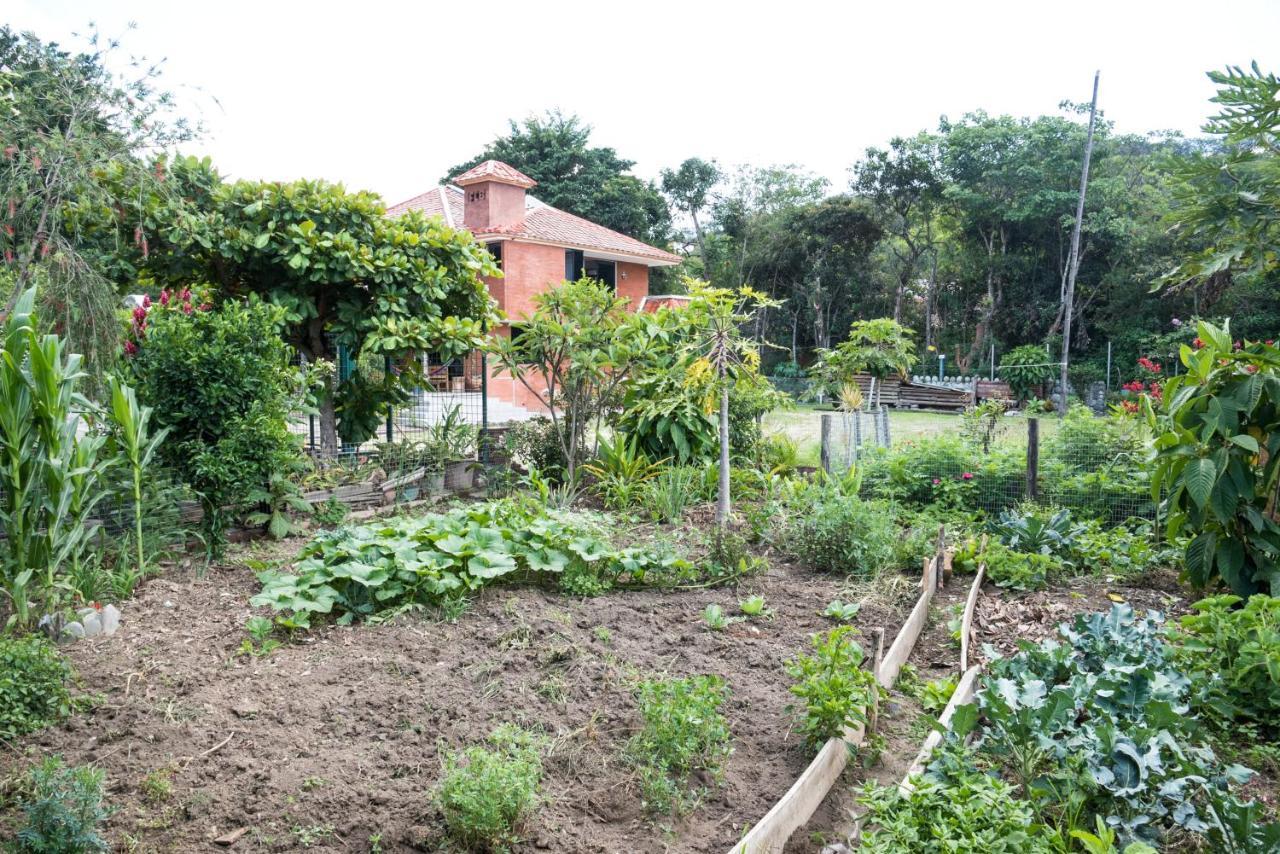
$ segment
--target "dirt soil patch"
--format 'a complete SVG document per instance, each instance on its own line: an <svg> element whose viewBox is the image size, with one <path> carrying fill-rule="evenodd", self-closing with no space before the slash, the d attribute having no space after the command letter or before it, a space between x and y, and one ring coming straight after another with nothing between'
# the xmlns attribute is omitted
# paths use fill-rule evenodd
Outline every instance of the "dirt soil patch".
<svg viewBox="0 0 1280 854"><path fill-rule="evenodd" d="M497 724L512 720L552 738L544 784L545 803L526 828L522 851L611 852L726 851L784 792L813 757L792 731L783 661L809 646L809 636L832 625L819 614L841 591L841 580L779 561L734 589L622 592L579 600L537 588L496 588L484 592L454 624L412 614L387 624L321 628L261 659L240 654L250 598L259 588L245 560L292 555L295 542L247 547L203 577L173 575L153 580L122 608L125 621L116 637L74 643L65 650L99 704L62 725L31 736L0 756L0 775L14 775L47 753L61 753L69 763L93 763L106 771L113 814L108 834L120 849L147 851L219 850L219 838L236 851L449 850L430 794L440 776L444 751L482 740ZM709 674L724 676L732 693L725 710L734 739L722 782L690 816L675 820L646 817L622 748L639 724L631 687L638 676ZM740 597L763 594L775 615L713 633L704 627L700 613L713 601L735 615ZM857 620L864 633L881 626L891 640L905 614L890 605L868 603ZM814 820L831 827L839 816L829 805Z"/></svg>

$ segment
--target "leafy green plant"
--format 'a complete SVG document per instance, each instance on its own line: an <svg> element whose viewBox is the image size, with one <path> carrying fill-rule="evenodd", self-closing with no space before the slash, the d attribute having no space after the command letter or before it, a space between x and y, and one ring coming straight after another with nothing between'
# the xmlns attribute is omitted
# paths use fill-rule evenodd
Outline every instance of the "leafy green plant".
<svg viewBox="0 0 1280 854"><path fill-rule="evenodd" d="M256 491L268 489L273 474L286 473L299 457L298 441L287 430L287 418L303 378L289 363L290 352L277 333L283 310L260 302L227 301L216 309L193 308L189 294L185 302L170 298L135 317L130 366L139 401L152 409L154 423L169 433L158 454L200 496L207 547L216 553L223 548L226 523L248 505Z"/></svg>
<svg viewBox="0 0 1280 854"><path fill-rule="evenodd" d="M867 374L879 380L894 376L904 376L917 361L911 331L890 318L853 321L847 338L833 349L821 351L818 363L810 370L832 391L836 392L853 381L858 374ZM871 403L878 404L878 396Z"/></svg>
<svg viewBox="0 0 1280 854"><path fill-rule="evenodd" d="M706 606L703 613L703 621L710 630L715 631L722 631L728 627L733 620L725 615L723 608L719 605L714 603Z"/></svg>
<svg viewBox="0 0 1280 854"><path fill-rule="evenodd" d="M73 676L72 669L53 644L39 635L16 637L0 635L0 739L9 740L60 721L71 713L74 705L67 683Z"/></svg>
<svg viewBox="0 0 1280 854"><path fill-rule="evenodd" d="M998 586L1021 591L1043 590L1049 578L1061 570L1062 564L1054 558L1044 554L1015 551L997 542L991 542L981 554L981 560L986 563L987 577Z"/></svg>
<svg viewBox="0 0 1280 854"><path fill-rule="evenodd" d="M274 622L270 619L256 615L249 618L246 622L246 629L251 636L242 642L240 652L251 657L259 657L268 655L280 646L280 642L271 637L276 627Z"/></svg>
<svg viewBox="0 0 1280 854"><path fill-rule="evenodd" d="M797 491L788 502L787 510L780 522L777 541L782 550L817 569L865 578L875 578L892 564L897 533L890 510L885 504L863 500L855 494L847 494L833 483L823 483Z"/></svg>
<svg viewBox="0 0 1280 854"><path fill-rule="evenodd" d="M934 713L940 713L948 704L957 686L957 677L950 676L928 681L922 684L919 697L922 707L927 711Z"/></svg>
<svg viewBox="0 0 1280 854"><path fill-rule="evenodd" d="M151 433L149 426L151 410L138 404L135 391L114 375L109 378L109 385L114 435L120 453L127 462L131 474L136 553L136 571L140 578L146 571L143 529L144 503L143 474L151 464L154 455L167 434L167 428Z"/></svg>
<svg viewBox="0 0 1280 854"><path fill-rule="evenodd" d="M101 833L101 826L111 813L104 803L104 772L91 766L66 767L60 757L50 756L29 772L25 788L27 793L20 801L24 817L12 846L16 854L86 854L109 851L110 847Z"/></svg>
<svg viewBox="0 0 1280 854"><path fill-rule="evenodd" d="M907 794L902 793L897 786L881 787L868 783L858 802L867 808L866 825L859 850L880 854L900 854L907 851L922 854L949 854L966 851L988 854L1056 854L1052 834L1037 822L1033 805L1018 797L1010 785L985 774L972 772L940 782L926 779L917 780Z"/></svg>
<svg viewBox="0 0 1280 854"><path fill-rule="evenodd" d="M999 521L991 525L991 530L1004 544L1014 551L1058 556L1062 557L1069 556L1075 543L1076 529L1072 524L1070 512L1063 508L1049 515L1038 508L1024 508L1017 511L1005 511L1000 514Z"/></svg>
<svg viewBox="0 0 1280 854"><path fill-rule="evenodd" d="M1256 593L1240 608L1241 598L1231 595L1221 595L1201 600L1192 606L1192 613L1183 617L1171 635L1177 660L1191 677L1195 690L1195 704L1221 727L1230 728L1242 724L1255 724L1275 733L1280 712L1280 599Z"/></svg>
<svg viewBox="0 0 1280 854"><path fill-rule="evenodd" d="M345 503L336 498L330 498L313 506L312 517L315 523L323 527L333 527L341 524L347 517L349 509Z"/></svg>
<svg viewBox="0 0 1280 854"><path fill-rule="evenodd" d="M443 604L505 577L554 580L579 594L597 593L613 585L659 583L688 574L692 565L672 553L641 547L615 549L609 542L603 521L593 515L547 509L533 498L503 499L418 517L396 517L367 524L318 532L301 551L293 573L267 569L258 574L264 589L250 601L256 606L269 606L278 613L277 622L289 629L308 628L313 615L336 614L340 624L410 608Z"/></svg>
<svg viewBox="0 0 1280 854"><path fill-rule="evenodd" d="M1180 357L1187 373L1166 379L1158 410L1149 396L1142 399L1149 426L1157 433L1155 466L1150 485L1154 499L1165 489L1169 537L1184 531L1193 536L1185 550L1186 577L1200 590L1224 582L1236 595L1247 596L1268 587L1272 595L1280 594L1280 526L1270 508L1280 480L1280 417L1280 348L1254 341L1235 349L1228 324L1219 327L1202 321L1196 326L1202 348L1181 347Z"/></svg>
<svg viewBox="0 0 1280 854"><path fill-rule="evenodd" d="M644 493L646 483L659 474L666 460L651 463L633 440L624 437L612 443L602 438L599 443L599 456L596 462L582 466L584 470L596 479L596 490L608 507L618 511L625 511L637 504Z"/></svg>
<svg viewBox="0 0 1280 854"><path fill-rule="evenodd" d="M753 595L744 599L739 601L739 608L742 614L750 618L761 617L772 617L772 610L767 607L765 599L762 595Z"/></svg>
<svg viewBox="0 0 1280 854"><path fill-rule="evenodd" d="M314 509L311 503L304 498L296 485L283 471L272 472L265 488L251 490L245 496L245 503L259 505L263 508L245 516L245 523L254 526L264 526L271 537L278 540L297 534L303 529L291 519L290 512L311 513Z"/></svg>
<svg viewBox="0 0 1280 854"><path fill-rule="evenodd" d="M874 675L862 668L865 653L853 637L857 630L850 626L840 626L812 637L813 655L799 655L786 664L786 671L795 682L788 690L804 703L789 708L798 718L798 727L811 747L818 748L831 738L843 736L846 730L868 721L868 716L878 695L879 687Z"/></svg>
<svg viewBox="0 0 1280 854"><path fill-rule="evenodd" d="M636 694L643 727L629 742L626 752L637 772L645 807L656 813L681 813L691 808L700 794L689 782L690 776L701 771L718 780L721 773L721 764L730 751L731 734L721 710L729 692L720 676L700 676L646 680L637 685Z"/></svg>
<svg viewBox="0 0 1280 854"><path fill-rule="evenodd" d="M23 293L4 323L3 350L0 354L0 526L6 535L0 541L0 586L12 606L8 624L26 629L37 619L32 607L57 610L61 574L69 566L74 573L95 534L92 512L105 493L101 480L110 462L100 452L107 438L97 430L84 431L83 412L91 406L76 390L82 376L80 356L68 353L57 335L39 335L34 311L35 289Z"/></svg>
<svg viewBox="0 0 1280 854"><path fill-rule="evenodd" d="M823 613L823 616L841 622L852 622L857 616L860 611L861 604L856 602L851 602L847 603L837 599L829 603Z"/></svg>
<svg viewBox="0 0 1280 854"><path fill-rule="evenodd" d="M999 367L999 377L1009 384L1018 402L1025 402L1054 375L1058 365L1048 354L1043 345L1027 344L1012 349L1001 357Z"/></svg>
<svg viewBox="0 0 1280 854"><path fill-rule="evenodd" d="M981 721L978 750L1035 795L1037 808L1045 820L1060 823L1063 838L1091 816L1101 816L1122 841L1158 844L1167 833L1203 835L1218 823L1210 804L1251 775L1246 769L1221 763L1201 738L1201 724L1189 708L1193 682L1176 668L1173 651L1165 642L1159 614L1136 615L1128 606L1114 605L1110 612L1078 616L1058 629L1065 643L1049 639L1036 646L1024 644L1017 657L993 660L978 692L977 711L965 706L953 721L954 738L963 738Z"/></svg>
<svg viewBox="0 0 1280 854"><path fill-rule="evenodd" d="M451 838L463 845L497 851L507 851L509 846L519 841L518 832L522 822L532 813L539 801L538 791L543 773L541 754L543 739L512 724L505 724L494 731L489 738L489 746L474 746L446 756L444 775L435 794Z"/></svg>
<svg viewBox="0 0 1280 854"><path fill-rule="evenodd" d="M675 524L681 522L686 506L695 500L696 487L700 479L700 472L690 467L665 467L658 475L647 482L644 492L644 504L652 517L665 524Z"/></svg>

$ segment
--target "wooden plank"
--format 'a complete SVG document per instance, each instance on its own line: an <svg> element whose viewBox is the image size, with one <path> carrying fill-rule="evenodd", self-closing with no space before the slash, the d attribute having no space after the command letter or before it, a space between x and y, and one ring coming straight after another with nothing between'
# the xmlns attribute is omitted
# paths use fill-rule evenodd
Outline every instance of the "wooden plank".
<svg viewBox="0 0 1280 854"><path fill-rule="evenodd" d="M972 630L972 624L981 587L985 579L985 564L980 564L966 601L962 617L960 645L960 670L962 674L968 670Z"/></svg>
<svg viewBox="0 0 1280 854"><path fill-rule="evenodd" d="M730 850L730 854L776 854L781 851L795 830L804 825L818 808L846 765L851 751L862 745L866 734L865 726L861 725L844 734L844 738L829 740L810 764L790 788L754 827ZM927 562L921 581L921 595L908 620L900 630L888 653L881 657L882 634L873 660L880 662L874 668L877 680L886 688L892 687L917 640L927 618L929 606L940 577L943 557L940 553ZM877 710L874 706L868 715L868 720L874 720ZM896 665L888 666L896 658Z"/></svg>
<svg viewBox="0 0 1280 854"><path fill-rule="evenodd" d="M944 729L948 728L957 708L971 702L976 692L976 681L981 669L976 666L967 670L961 678L939 720ZM943 733L936 729L930 732L900 785L900 792L907 795L914 788L910 778L923 773L933 752L941 742Z"/></svg>
<svg viewBox="0 0 1280 854"><path fill-rule="evenodd" d="M888 689L894 685L915 644L927 621L931 601L937 585L936 578L940 562L936 555L929 563L922 582L923 592L907 620L902 627L881 664L877 677L882 686Z"/></svg>
<svg viewBox="0 0 1280 854"><path fill-rule="evenodd" d="M730 854L773 854L781 851L794 831L805 824L817 809L846 766L851 750L861 745L865 736L865 729L860 726L854 731L846 734L845 739L831 738L792 786L774 806L731 850Z"/></svg>

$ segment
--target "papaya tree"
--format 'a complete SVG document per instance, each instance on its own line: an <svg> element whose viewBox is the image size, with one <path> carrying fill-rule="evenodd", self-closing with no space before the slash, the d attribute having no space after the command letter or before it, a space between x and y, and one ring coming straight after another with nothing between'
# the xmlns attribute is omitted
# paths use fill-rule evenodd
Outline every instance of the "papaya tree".
<svg viewBox="0 0 1280 854"><path fill-rule="evenodd" d="M312 363L334 362L343 346L354 360L369 354L390 359L394 369L373 378L357 373L338 382L330 370L318 400L320 448L326 454L336 453L339 439L356 444L371 438L388 406L402 402L424 382L421 354L431 352L449 360L484 345L484 332L494 310L482 277L501 275L488 252L467 233L414 211L389 219L379 196L366 192L347 192L341 185L305 180L288 183L243 181L217 184L200 208L181 212L163 235L168 251L155 253L149 270L161 285L209 284L225 297L255 295L283 309L282 337Z"/></svg>
<svg viewBox="0 0 1280 854"><path fill-rule="evenodd" d="M1188 372L1165 381L1158 404L1149 397L1142 399L1146 418L1155 431L1155 468L1152 480L1153 497L1158 501L1164 490L1169 536L1185 533L1191 536L1185 552L1185 577L1200 590L1224 584L1243 598L1266 588L1272 596L1280 593L1280 526L1277 522L1276 498L1280 472L1280 350L1270 343L1232 341L1229 322L1220 327L1201 321L1195 348L1183 345L1179 355Z"/></svg>

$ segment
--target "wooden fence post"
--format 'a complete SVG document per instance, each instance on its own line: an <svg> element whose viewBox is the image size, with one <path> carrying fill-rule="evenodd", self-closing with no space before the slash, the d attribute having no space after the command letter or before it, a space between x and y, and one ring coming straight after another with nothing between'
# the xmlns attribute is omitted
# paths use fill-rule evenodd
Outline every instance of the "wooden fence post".
<svg viewBox="0 0 1280 854"><path fill-rule="evenodd" d="M1038 479L1039 441L1038 418L1027 418L1026 493L1027 500L1038 501Z"/></svg>
<svg viewBox="0 0 1280 854"><path fill-rule="evenodd" d="M833 416L824 412L821 416L820 464L822 470L829 473L831 470L830 448Z"/></svg>

